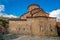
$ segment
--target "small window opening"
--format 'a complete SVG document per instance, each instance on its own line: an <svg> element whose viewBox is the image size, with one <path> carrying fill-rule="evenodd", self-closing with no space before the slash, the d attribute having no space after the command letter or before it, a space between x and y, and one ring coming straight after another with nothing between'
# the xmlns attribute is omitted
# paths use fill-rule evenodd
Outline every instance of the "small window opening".
<svg viewBox="0 0 60 40"><path fill-rule="evenodd" d="M25 30L25 28L22 29Z"/></svg>

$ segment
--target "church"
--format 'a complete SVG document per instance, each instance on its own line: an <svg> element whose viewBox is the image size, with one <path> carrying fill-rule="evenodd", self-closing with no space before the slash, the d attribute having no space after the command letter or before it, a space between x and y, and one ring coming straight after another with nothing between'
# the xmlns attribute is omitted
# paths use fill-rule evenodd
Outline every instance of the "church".
<svg viewBox="0 0 60 40"><path fill-rule="evenodd" d="M40 36L57 36L59 34L57 34L56 21L56 17L49 17L49 14L44 11L38 4L31 4L33 5L29 5L28 8L28 12L27 12L24 14L19 18L13 18L9 19L9 25L8 29L9 33L13 34L26 35Z"/></svg>

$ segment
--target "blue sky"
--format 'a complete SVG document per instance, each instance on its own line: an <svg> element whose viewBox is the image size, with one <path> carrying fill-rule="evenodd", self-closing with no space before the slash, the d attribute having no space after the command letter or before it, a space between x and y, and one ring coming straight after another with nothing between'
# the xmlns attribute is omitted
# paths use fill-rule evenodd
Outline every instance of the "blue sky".
<svg viewBox="0 0 60 40"><path fill-rule="evenodd" d="M60 9L60 0L0 0L0 5L4 5L5 7L5 11L4 12L8 14L12 14L18 16L22 15L22 14L27 12L28 11L27 7L31 4L36 4L41 5L39 6L45 10L43 11L49 12L53 10Z"/></svg>
<svg viewBox="0 0 60 40"><path fill-rule="evenodd" d="M28 12L28 11L27 7L31 4L36 4L40 5L40 6L44 11L48 12L52 12L52 11L60 9L60 0L0 0L0 5L4 5L4 9L3 13L8 14L6 15L10 15L11 14L19 17L21 15L27 12Z"/></svg>

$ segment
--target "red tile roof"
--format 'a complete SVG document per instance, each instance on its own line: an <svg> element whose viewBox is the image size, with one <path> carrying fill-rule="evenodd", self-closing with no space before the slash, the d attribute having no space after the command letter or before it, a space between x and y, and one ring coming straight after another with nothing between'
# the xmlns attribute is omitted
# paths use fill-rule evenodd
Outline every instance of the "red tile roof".
<svg viewBox="0 0 60 40"><path fill-rule="evenodd" d="M60 22L57 22L57 25L60 29Z"/></svg>

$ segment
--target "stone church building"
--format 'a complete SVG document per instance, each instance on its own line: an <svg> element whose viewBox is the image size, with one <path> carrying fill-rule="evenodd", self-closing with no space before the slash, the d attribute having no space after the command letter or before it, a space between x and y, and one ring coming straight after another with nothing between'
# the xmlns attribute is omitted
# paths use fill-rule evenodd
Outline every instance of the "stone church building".
<svg viewBox="0 0 60 40"><path fill-rule="evenodd" d="M56 23L56 18L54 17L49 17L49 14L45 12L44 11L41 7L40 9L40 6L36 4L31 4L33 5L29 5L28 8L28 12L23 15L19 18L13 18L9 19L9 25L8 29L9 33L14 34L24 35L28 35L41 36L57 36L57 32Z"/></svg>

